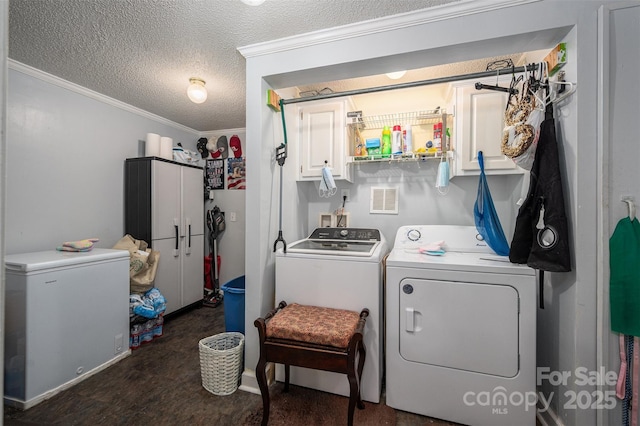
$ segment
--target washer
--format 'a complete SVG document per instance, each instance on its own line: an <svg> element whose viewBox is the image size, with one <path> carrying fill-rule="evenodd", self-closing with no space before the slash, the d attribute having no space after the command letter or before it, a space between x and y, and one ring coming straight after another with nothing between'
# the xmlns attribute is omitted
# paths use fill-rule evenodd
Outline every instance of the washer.
<svg viewBox="0 0 640 426"><path fill-rule="evenodd" d="M511 264L506 257L496 255L486 244L473 226L418 226L402 226L398 231L393 248L386 261L386 404L393 408L459 423L478 425L536 425L536 289L535 272L529 267ZM443 240L446 253L441 256L422 255L419 249Z"/></svg>
<svg viewBox="0 0 640 426"><path fill-rule="evenodd" d="M276 254L276 267L275 302L296 303L351 310L359 312L365 307L369 309L364 335L366 358L361 383L361 398L367 401L379 403L382 383L383 319L383 258L388 254L388 245L379 230L358 228L317 228L309 237L290 244L285 254L281 248ZM342 374L296 367L290 367L290 383L337 394L349 396L348 379ZM284 368L277 364L276 378L284 382Z"/></svg>

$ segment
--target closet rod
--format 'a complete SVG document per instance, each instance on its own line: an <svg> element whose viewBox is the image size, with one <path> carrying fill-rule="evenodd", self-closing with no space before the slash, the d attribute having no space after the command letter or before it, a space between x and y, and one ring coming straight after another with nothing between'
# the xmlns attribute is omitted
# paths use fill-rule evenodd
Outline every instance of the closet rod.
<svg viewBox="0 0 640 426"><path fill-rule="evenodd" d="M456 81L476 79L514 73L520 73L526 71L532 71L538 69L538 64L527 64L529 65L512 68L506 68L490 71L486 71L454 76L443 77L425 80L369 88L352 90L308 97L284 99L282 101L283 105L340 97L372 93L391 90L417 87L421 86L452 82Z"/></svg>

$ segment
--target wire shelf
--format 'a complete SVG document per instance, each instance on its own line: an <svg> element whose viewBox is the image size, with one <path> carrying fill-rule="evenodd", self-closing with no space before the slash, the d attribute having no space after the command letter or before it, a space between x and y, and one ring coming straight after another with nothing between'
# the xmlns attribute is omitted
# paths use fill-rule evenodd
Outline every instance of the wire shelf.
<svg viewBox="0 0 640 426"><path fill-rule="evenodd" d="M348 162L356 164L371 163L377 163L386 162L390 163L395 162L408 162L423 161L437 159L450 159L451 157L450 151L446 152L422 153L391 154L384 156L379 154L375 155L355 156L348 157Z"/></svg>
<svg viewBox="0 0 640 426"><path fill-rule="evenodd" d="M387 126L391 128L395 125L402 125L403 127L407 125L415 126L431 124L435 124L442 121L442 118L446 111L442 109L437 110L430 110L409 112L369 116L365 116L353 118L353 122L347 125L361 130L366 129L381 129Z"/></svg>

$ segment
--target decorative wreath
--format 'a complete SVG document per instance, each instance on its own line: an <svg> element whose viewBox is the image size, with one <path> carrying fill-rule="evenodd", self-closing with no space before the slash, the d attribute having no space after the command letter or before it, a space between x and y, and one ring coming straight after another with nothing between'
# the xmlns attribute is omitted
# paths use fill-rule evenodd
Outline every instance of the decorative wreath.
<svg viewBox="0 0 640 426"><path fill-rule="evenodd" d="M505 155L511 158L515 158L524 154L534 141L536 134L536 129L529 123L531 114L536 109L536 98L529 93L528 84L524 83L522 90L522 94L519 98L517 95L510 95L505 112L505 127L503 133L501 144L501 152Z"/></svg>

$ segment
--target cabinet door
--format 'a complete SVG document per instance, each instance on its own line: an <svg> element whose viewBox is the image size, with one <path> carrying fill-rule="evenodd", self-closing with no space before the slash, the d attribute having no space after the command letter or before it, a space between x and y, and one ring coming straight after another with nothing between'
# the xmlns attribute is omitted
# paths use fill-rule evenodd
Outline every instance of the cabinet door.
<svg viewBox="0 0 640 426"><path fill-rule="evenodd" d="M474 83L457 87L456 92L456 137L455 149L457 174L479 174L478 151L483 151L485 170L501 170L512 173L517 173L521 172L512 160L501 153L501 142L504 126L504 113L509 95L504 92L489 90L477 90ZM499 82L501 86L508 87L510 79ZM485 84L496 84L494 80Z"/></svg>
<svg viewBox="0 0 640 426"><path fill-rule="evenodd" d="M168 238L174 239L176 234L176 226L180 229L180 172L181 166L176 164L160 161L153 161L152 172L152 239L156 240Z"/></svg>
<svg viewBox="0 0 640 426"><path fill-rule="evenodd" d="M303 105L298 108L299 126L299 137L301 153L300 175L301 179L310 178L319 178L322 174L322 168L327 164L332 170L333 177L342 176L345 159L345 112L344 101L325 102Z"/></svg>
<svg viewBox="0 0 640 426"><path fill-rule="evenodd" d="M160 252L160 258L154 284L166 299L166 309L165 314L168 314L179 309L183 306L182 298L181 281L182 276L180 250L175 250L175 239L164 239L162 240L152 240L151 247Z"/></svg>
<svg viewBox="0 0 640 426"><path fill-rule="evenodd" d="M191 241L191 249L186 251L187 239L184 240L185 250L182 256L182 307L196 302L203 299L204 277L204 234L192 236Z"/></svg>
<svg viewBox="0 0 640 426"><path fill-rule="evenodd" d="M182 167L182 214L183 228L180 234L186 238L190 235L199 235L204 234L204 206L203 183L203 173L202 169L198 169L187 167Z"/></svg>

